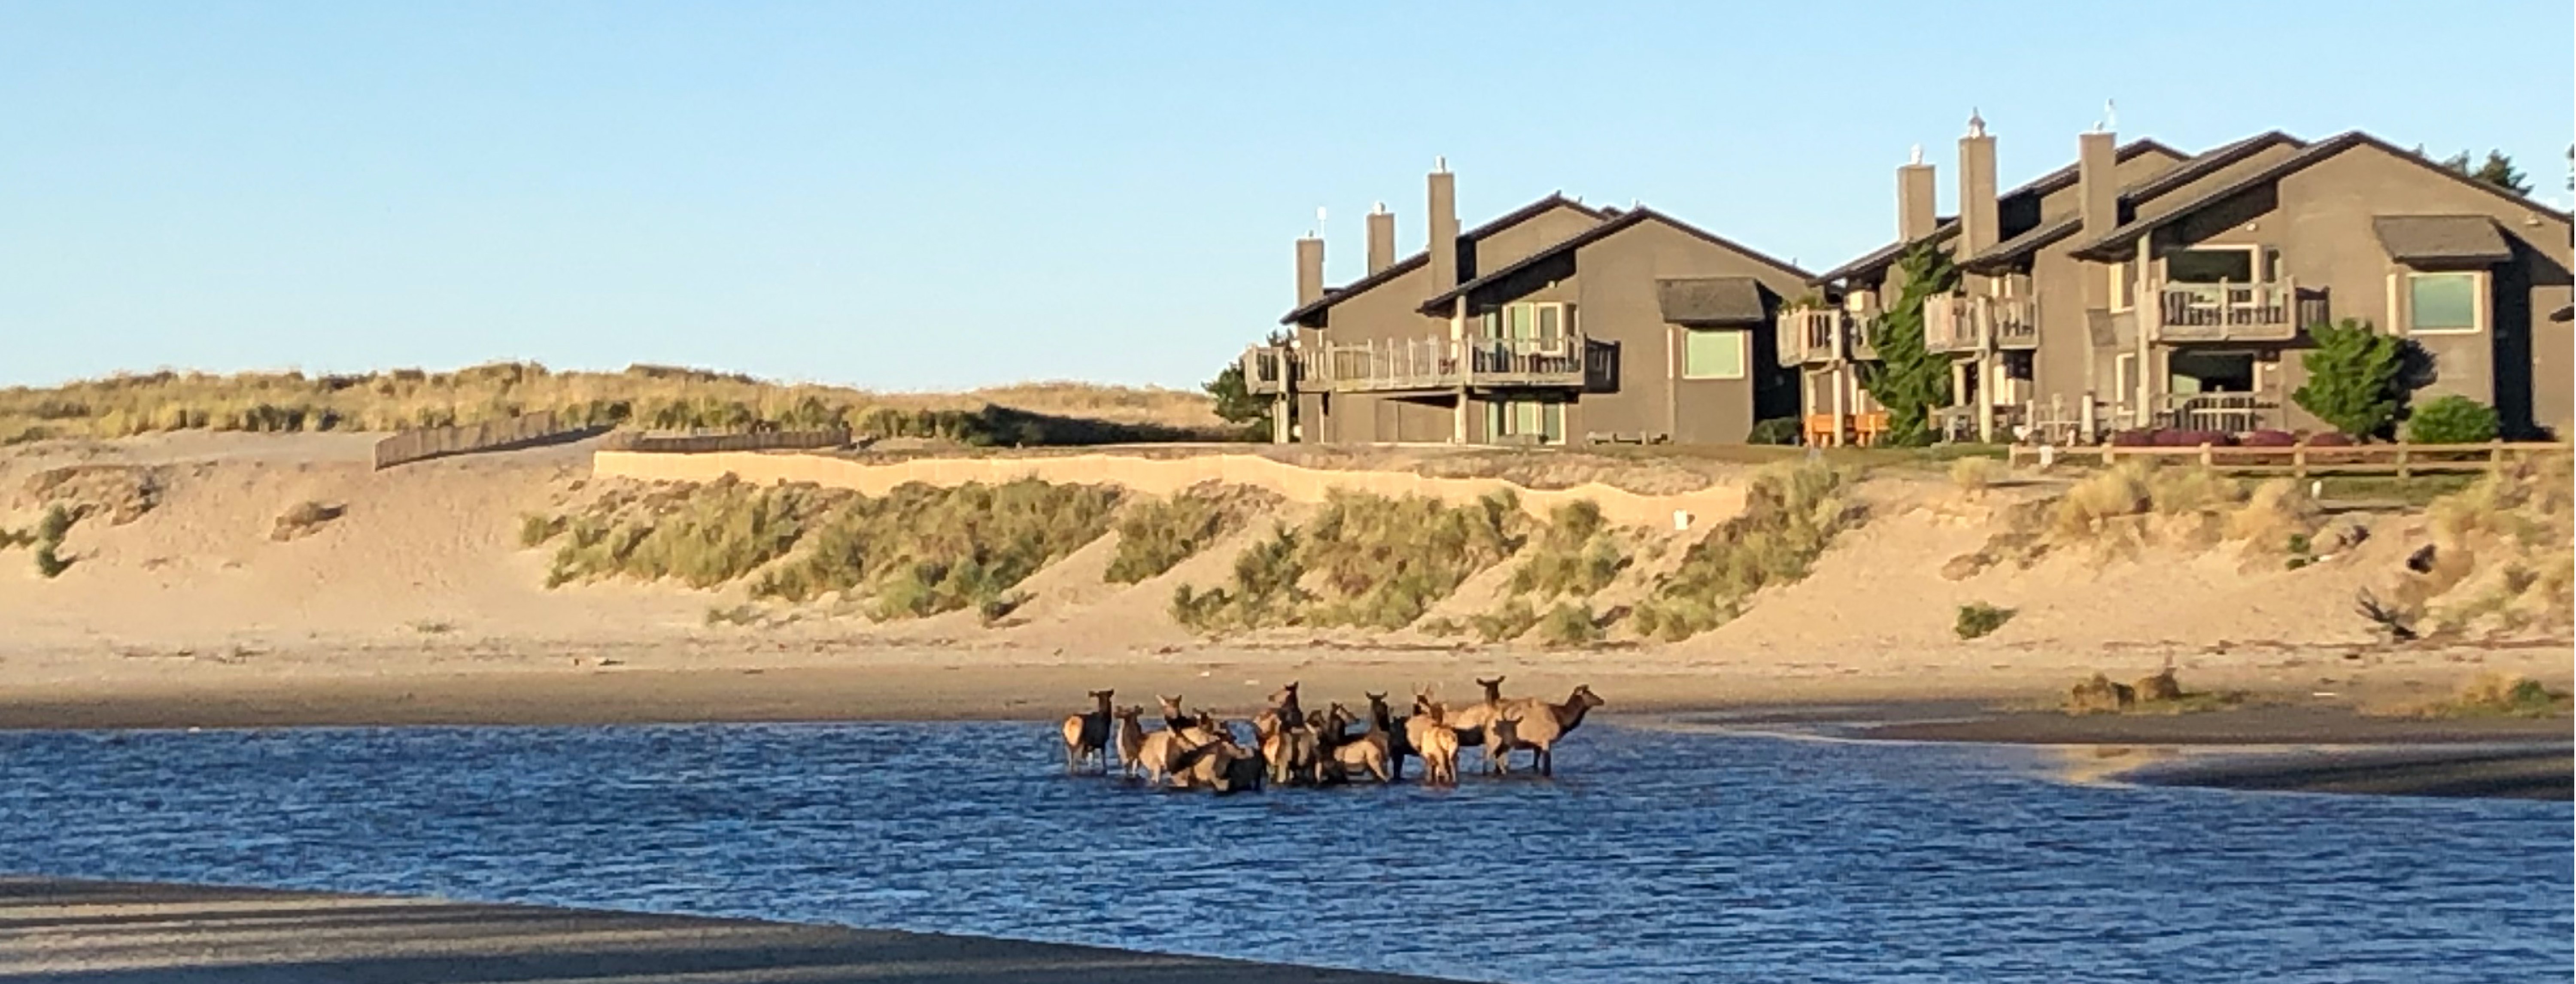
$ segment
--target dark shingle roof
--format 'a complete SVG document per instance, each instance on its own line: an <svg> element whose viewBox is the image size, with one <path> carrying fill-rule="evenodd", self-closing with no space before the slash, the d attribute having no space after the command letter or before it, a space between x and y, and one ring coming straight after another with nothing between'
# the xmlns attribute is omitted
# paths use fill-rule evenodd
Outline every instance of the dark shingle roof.
<svg viewBox="0 0 2576 984"><path fill-rule="evenodd" d="M1639 205L1606 222L1535 252L1513 263L1461 284L1453 290L1426 300L1419 309L1427 313L1437 313L1445 310L1459 297L1508 277L1541 262L1649 221L1659 222L1700 239L1724 247L1803 280L1810 277L1807 271L1747 247Z"/></svg>
<svg viewBox="0 0 2576 984"><path fill-rule="evenodd" d="M2413 265L2488 264L2509 261L2513 254L2491 218L2480 215L2409 215L2373 217L2374 232L2391 258Z"/></svg>
<svg viewBox="0 0 2576 984"><path fill-rule="evenodd" d="M2351 131L2311 145L2270 166L2249 173L2147 215L2141 215L2115 229L2095 235L2070 251L2077 258L2112 262L2128 256L2140 236L2252 188L2272 182L2357 147L2370 146L2439 175L2508 200L2514 204L2565 222L2572 220L2569 214L2521 195L2459 173L2429 159L2359 131Z"/></svg>
<svg viewBox="0 0 2576 984"><path fill-rule="evenodd" d="M2304 142L2279 131L2271 131L2215 148L2176 167L2121 191L2122 204L2144 203L2267 148L2282 144L2304 148ZM2084 225L2080 212L2040 225L1960 262L1960 266L1973 272L1991 272L1994 268L2016 262L2029 254L2081 231Z"/></svg>
<svg viewBox="0 0 2576 984"><path fill-rule="evenodd" d="M1728 327L1759 325L1767 316L1760 283L1752 277L1731 277L1677 278L1656 280L1659 308L1666 322L1683 325Z"/></svg>
<svg viewBox="0 0 2576 984"><path fill-rule="evenodd" d="M1280 320L1280 324L1292 324L1426 264L1429 253L1425 250L1414 253L1384 269L1338 288L1328 290L1322 298L1292 310ZM1597 220L1608 218L1603 211L1588 207L1559 193L1552 194L1460 234L1460 240L1471 242L1505 230L1559 207L1569 208Z"/></svg>
<svg viewBox="0 0 2576 984"><path fill-rule="evenodd" d="M1955 216L1940 219L1933 232L1918 240L1893 242L1811 279L1810 284L1822 284L1880 270L1891 264L1909 248L1919 243L1944 241L1957 233ZM2080 177L2079 164L2069 164L1999 194L1998 199L2008 199L2023 195L2044 196L2072 185ZM2116 148L2115 161L2127 161L2145 152L2156 151L2180 159L2189 158L2182 152L2149 138L2142 138Z"/></svg>

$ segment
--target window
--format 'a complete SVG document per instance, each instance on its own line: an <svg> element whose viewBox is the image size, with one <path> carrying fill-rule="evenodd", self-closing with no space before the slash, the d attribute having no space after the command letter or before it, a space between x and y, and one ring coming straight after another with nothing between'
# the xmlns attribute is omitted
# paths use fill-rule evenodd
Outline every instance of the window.
<svg viewBox="0 0 2576 984"><path fill-rule="evenodd" d="M1685 329L1682 376L1687 379L1742 379L1746 377L1745 332Z"/></svg>
<svg viewBox="0 0 2576 984"><path fill-rule="evenodd" d="M2181 250L2168 254L2165 258L2167 280L2178 283L2248 283L2257 280L2256 260L2258 247L2250 246L2219 246Z"/></svg>
<svg viewBox="0 0 2576 984"><path fill-rule="evenodd" d="M1491 400L1486 402L1486 432L1487 444L1564 444L1564 403L1530 400Z"/></svg>
<svg viewBox="0 0 2576 984"><path fill-rule="evenodd" d="M2133 259L2109 266L2109 308L2113 311L2124 311L2133 309L2133 296L2136 272Z"/></svg>
<svg viewBox="0 0 2576 984"><path fill-rule="evenodd" d="M2479 274L2465 273L2412 274L2407 278L2408 329L2414 333L2470 333L2480 330Z"/></svg>
<svg viewBox="0 0 2576 984"><path fill-rule="evenodd" d="M1572 330L1573 314L1571 305L1560 302L1513 302L1484 313L1479 319L1484 337L1535 342L1537 350L1553 352L1559 349L1568 333Z"/></svg>

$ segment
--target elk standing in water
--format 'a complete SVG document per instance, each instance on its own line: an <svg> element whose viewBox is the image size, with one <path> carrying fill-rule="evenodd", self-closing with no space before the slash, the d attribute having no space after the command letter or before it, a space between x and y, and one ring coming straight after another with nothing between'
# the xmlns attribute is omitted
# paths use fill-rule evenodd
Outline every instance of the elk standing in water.
<svg viewBox="0 0 2576 984"><path fill-rule="evenodd" d="M1507 772L1509 753L1526 748L1534 753L1534 764L1541 775L1552 776L1552 746L1581 724L1588 710L1606 703L1585 685L1579 685L1564 703L1553 704L1534 698L1511 702L1489 730L1488 756Z"/></svg>
<svg viewBox="0 0 2576 984"><path fill-rule="evenodd" d="M1111 737L1113 690L1090 691L1097 705L1094 712L1070 716L1063 722L1062 733L1066 756L1067 774L1077 773L1085 759L1098 757L1103 774L1107 771L1106 746Z"/></svg>
<svg viewBox="0 0 2576 984"><path fill-rule="evenodd" d="M1438 786L1454 786L1457 782L1457 759L1459 752L1459 739L1457 731L1447 725L1445 708L1436 702L1422 706L1412 720L1423 724L1418 739L1417 752L1423 760L1424 784Z"/></svg>
<svg viewBox="0 0 2576 984"><path fill-rule="evenodd" d="M1115 711L1116 726L1115 731L1116 746L1122 775L1127 778L1134 778L1138 770L1145 736L1139 721L1144 709L1140 706L1133 706Z"/></svg>
<svg viewBox="0 0 2576 984"><path fill-rule="evenodd" d="M1370 703L1369 722L1370 730L1384 736L1389 767L1393 778L1401 779L1405 759L1416 754L1408 735L1409 718L1397 718L1392 715L1385 693L1366 693Z"/></svg>

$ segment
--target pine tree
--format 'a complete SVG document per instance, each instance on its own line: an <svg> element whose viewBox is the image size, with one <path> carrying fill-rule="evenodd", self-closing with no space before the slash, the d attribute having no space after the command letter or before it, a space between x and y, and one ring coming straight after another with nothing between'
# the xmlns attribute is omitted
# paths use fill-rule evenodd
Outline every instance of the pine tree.
<svg viewBox="0 0 2576 984"><path fill-rule="evenodd" d="M2455 172L2523 196L2529 196L2534 189L2525 174L2516 167L2510 157L2498 150L2489 150L2483 161L2472 167L2470 152L2464 151L2441 162L2444 167Z"/></svg>
<svg viewBox="0 0 2576 984"><path fill-rule="evenodd" d="M2338 325L2317 324L2309 329L2315 347L2301 358L2309 379L2292 394L2293 402L2343 433L2362 439L2383 434L2395 418L2399 402L2398 382L2401 366L2401 341L2375 331L2368 323L2346 318Z"/></svg>
<svg viewBox="0 0 2576 984"><path fill-rule="evenodd" d="M1934 435L1930 422L1931 411L1952 402L1950 357L1926 351L1923 308L1925 299L1954 290L1960 275L1950 258L1927 242L1912 246L1898 259L1894 273L1903 281L1898 299L1874 325L1872 339L1879 361L1861 365L1861 386L1886 409L1889 417L1888 442L1903 445L1929 444Z"/></svg>

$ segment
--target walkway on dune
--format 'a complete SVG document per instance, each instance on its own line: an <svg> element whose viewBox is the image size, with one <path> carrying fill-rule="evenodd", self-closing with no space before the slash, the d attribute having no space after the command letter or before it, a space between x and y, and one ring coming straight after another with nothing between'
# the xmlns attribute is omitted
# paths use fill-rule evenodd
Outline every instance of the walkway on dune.
<svg viewBox="0 0 2576 984"><path fill-rule="evenodd" d="M39 981L108 984L324 984L583 981L587 984L776 984L850 981L961 984L1089 984L1097 982L1268 984L1433 984L1430 979L1128 952L1088 947L774 923L265 890L0 877L0 982Z"/></svg>

